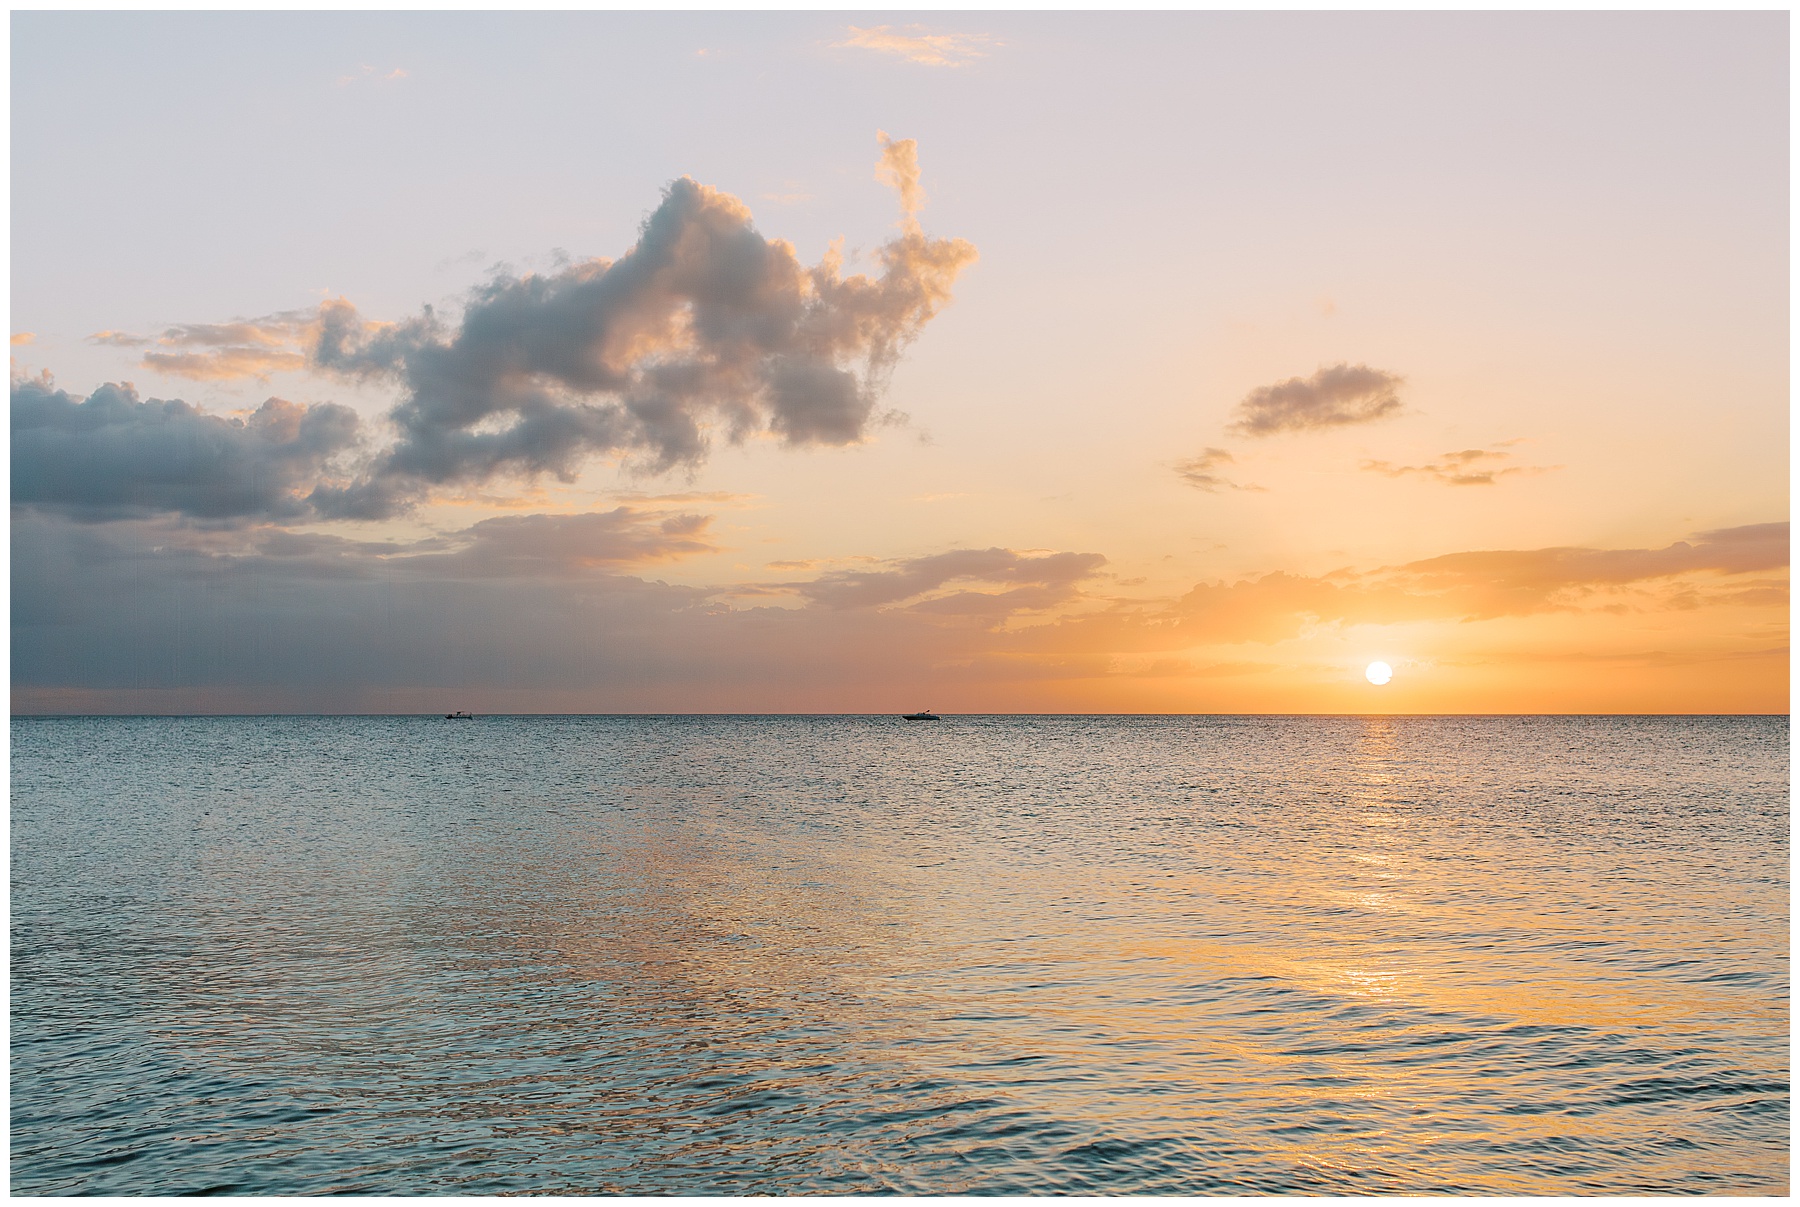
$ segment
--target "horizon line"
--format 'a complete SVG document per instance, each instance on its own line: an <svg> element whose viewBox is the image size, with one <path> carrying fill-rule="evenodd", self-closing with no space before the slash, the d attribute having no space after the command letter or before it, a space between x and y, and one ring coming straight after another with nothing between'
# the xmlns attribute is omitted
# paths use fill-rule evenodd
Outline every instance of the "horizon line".
<svg viewBox="0 0 1800 1207"><path fill-rule="evenodd" d="M1791 712L1652 712L1531 711L1507 712L1061 712L939 712L939 718L1045 717L1049 718L1138 717L1381 718L1621 717L1626 718L1673 717L1791 717ZM167 713L127 712L13 712L13 720L60 719L104 719L383 718L427 718L450 719L446 713L430 712L259 712L248 713L172 712ZM465 719L506 718L565 718L816 717L880 717L904 719L905 714L897 712L667 712L627 711L619 712L498 712L471 714Z"/></svg>

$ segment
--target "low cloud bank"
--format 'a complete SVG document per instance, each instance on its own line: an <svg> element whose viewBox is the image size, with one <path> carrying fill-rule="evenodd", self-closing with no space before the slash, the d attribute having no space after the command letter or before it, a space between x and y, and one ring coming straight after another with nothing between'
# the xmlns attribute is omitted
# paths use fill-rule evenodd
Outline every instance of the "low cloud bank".
<svg viewBox="0 0 1800 1207"><path fill-rule="evenodd" d="M1665 650L1666 626L1647 634L1641 656L1607 643L1608 657L1687 657L1695 666L1752 652L1759 659L1785 639L1787 523L1721 529L1657 548L1463 551L1358 573L1264 574L1147 600L1108 597L1099 554L966 548L790 583L702 587L653 581L653 566L714 550L707 517L657 508L622 507L586 515L504 516L421 542L356 542L336 535L196 525L168 516L96 526L43 510L16 512L13 527L13 659L16 699L102 704L106 691L201 691L180 707L206 707L211 689L235 691L233 707L304 698L311 709L388 708L382 690L500 690L528 709L535 691L580 708L867 707L883 692L956 684L975 689L1057 684L1071 705L1088 686L1138 675L1220 677L1203 669L1245 665L1245 646L1282 644L1322 627L1469 622L1552 613L1585 614L1609 636L1621 631L1610 613L1742 609L1707 625L1705 645ZM785 596L781 606L743 606L757 596ZM1286 670L1253 660L1278 679Z"/></svg>

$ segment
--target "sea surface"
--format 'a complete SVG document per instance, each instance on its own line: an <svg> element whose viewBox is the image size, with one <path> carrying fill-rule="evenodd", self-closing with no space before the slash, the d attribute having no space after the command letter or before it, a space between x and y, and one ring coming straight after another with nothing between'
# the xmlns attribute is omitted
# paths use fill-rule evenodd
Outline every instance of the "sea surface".
<svg viewBox="0 0 1800 1207"><path fill-rule="evenodd" d="M1788 1189L1788 722L1786 718L945 717L565 717L14 718L11 728L11 1188L18 1194L341 1193L1783 1194Z"/></svg>

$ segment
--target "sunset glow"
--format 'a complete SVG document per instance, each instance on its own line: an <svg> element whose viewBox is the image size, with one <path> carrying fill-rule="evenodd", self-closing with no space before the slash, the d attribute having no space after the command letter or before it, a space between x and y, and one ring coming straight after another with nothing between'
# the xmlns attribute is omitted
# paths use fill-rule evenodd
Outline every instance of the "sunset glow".
<svg viewBox="0 0 1800 1207"><path fill-rule="evenodd" d="M11 21L11 1191L21 1195L824 1197L1784 1197L1790 1192L1790 15L1784 10L312 10L15 10Z"/></svg>
<svg viewBox="0 0 1800 1207"><path fill-rule="evenodd" d="M73 17L21 14L15 182L13 418L14 704L23 711L433 711L453 699L481 711L885 711L927 698L957 712L1363 712L1376 697L1337 670L1384 644L1431 671L1388 681L1378 708L1400 712L1784 711L1788 689L1786 77L1782 49L1750 15L1278 15L1185 13L1103 20L1076 14L971 15L929 23L620 14L519 24L450 18L423 44L405 19L231 17L190 38L181 19L121 14L132 36L96 45ZM232 171L195 196L185 159L143 156L153 132L184 128L214 146L260 146L271 113L307 113L282 161L312 165L275 190ZM544 43L600 55L608 69L543 74L530 64ZM245 65L203 98L158 82L210 78L218 61ZM53 101L72 72L97 81L90 107ZM1282 103L1242 108L1277 72ZM654 140L631 133L645 105L661 114Z"/></svg>

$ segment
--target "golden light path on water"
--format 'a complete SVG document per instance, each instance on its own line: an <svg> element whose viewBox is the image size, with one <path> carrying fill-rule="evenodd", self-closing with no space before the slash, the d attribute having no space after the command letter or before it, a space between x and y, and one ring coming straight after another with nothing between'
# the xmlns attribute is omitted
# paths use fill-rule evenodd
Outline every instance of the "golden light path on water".
<svg viewBox="0 0 1800 1207"><path fill-rule="evenodd" d="M1786 1189L1786 719L960 718L921 727L886 718L487 718L456 733L410 719L15 723L15 1189L417 1192L1404 1193L1779 1193Z"/></svg>

